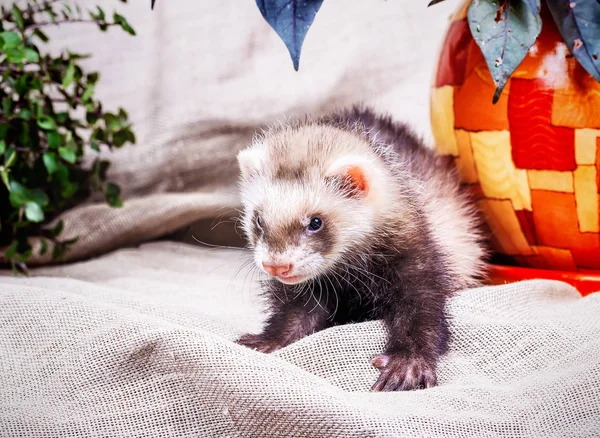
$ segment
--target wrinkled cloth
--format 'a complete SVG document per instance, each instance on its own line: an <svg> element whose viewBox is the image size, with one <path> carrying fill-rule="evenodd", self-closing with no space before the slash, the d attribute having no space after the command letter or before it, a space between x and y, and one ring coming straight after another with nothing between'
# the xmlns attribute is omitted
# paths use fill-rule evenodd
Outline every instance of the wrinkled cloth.
<svg viewBox="0 0 600 438"><path fill-rule="evenodd" d="M205 249L167 241L123 250L87 262L36 271L33 279L0 278L0 436L13 437L213 437L478 437L489 436L524 437L593 437L600 429L600 293L581 298L572 287L560 282L536 281L461 291L449 304L452 324L450 350L439 365L439 386L432 389L392 393L368 392L378 373L369 360L383 349L386 332L379 321L339 326L313 334L269 356L233 343L241 333L260 330L265 314L263 301L258 294L258 274L249 266L236 272L250 256L244 250Z"/></svg>

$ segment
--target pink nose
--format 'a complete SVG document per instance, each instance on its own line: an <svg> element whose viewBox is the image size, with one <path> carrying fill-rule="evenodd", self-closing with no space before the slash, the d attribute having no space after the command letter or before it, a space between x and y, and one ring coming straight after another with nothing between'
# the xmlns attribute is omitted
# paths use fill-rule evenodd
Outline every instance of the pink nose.
<svg viewBox="0 0 600 438"><path fill-rule="evenodd" d="M264 262L262 264L266 272L273 276L281 277L285 277L289 272L292 268L292 264L284 265L270 265Z"/></svg>

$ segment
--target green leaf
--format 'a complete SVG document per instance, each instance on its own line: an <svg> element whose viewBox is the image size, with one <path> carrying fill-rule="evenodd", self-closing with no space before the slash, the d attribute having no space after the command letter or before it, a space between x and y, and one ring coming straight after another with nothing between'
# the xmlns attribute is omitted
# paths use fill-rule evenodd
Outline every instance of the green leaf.
<svg viewBox="0 0 600 438"><path fill-rule="evenodd" d="M105 142L107 141L107 137L106 132L102 129L100 128L96 128L92 133L90 138L92 139L90 140L96 140L100 142Z"/></svg>
<svg viewBox="0 0 600 438"><path fill-rule="evenodd" d="M96 6L98 12L96 16L98 20L104 21L106 17L105 14L105 13L101 7L100 6Z"/></svg>
<svg viewBox="0 0 600 438"><path fill-rule="evenodd" d="M38 78L37 77L32 79L30 84L32 89L35 89L41 91L43 86L42 81Z"/></svg>
<svg viewBox="0 0 600 438"><path fill-rule="evenodd" d="M44 116L39 119L38 119L37 123L40 128L46 130L56 130L56 123L51 117L47 116Z"/></svg>
<svg viewBox="0 0 600 438"><path fill-rule="evenodd" d="M20 9L15 5L13 5L12 11L11 11L13 19L17 26L20 30L23 30L24 26L24 22L22 13Z"/></svg>
<svg viewBox="0 0 600 438"><path fill-rule="evenodd" d="M106 125L108 130L114 132L118 131L120 128L120 122L119 117L115 116L115 115L110 113L106 113L104 117Z"/></svg>
<svg viewBox="0 0 600 438"><path fill-rule="evenodd" d="M74 244L79 241L79 236L72 238L64 241L62 242L65 246L69 246Z"/></svg>
<svg viewBox="0 0 600 438"><path fill-rule="evenodd" d="M53 153L47 152L43 154L43 162L45 167L47 171L50 175L54 173L58 170L58 164L56 155Z"/></svg>
<svg viewBox="0 0 600 438"><path fill-rule="evenodd" d="M68 162L72 164L76 162L77 158L75 152L70 149L66 147L59 147L58 151L61 158Z"/></svg>
<svg viewBox="0 0 600 438"><path fill-rule="evenodd" d="M83 102L89 101L88 100L92 97L93 97L95 87L94 84L90 84L84 93L81 98Z"/></svg>
<svg viewBox="0 0 600 438"><path fill-rule="evenodd" d="M75 183L67 182L62 185L61 190L60 192L62 197L66 199L70 198L76 193L79 188L79 185Z"/></svg>
<svg viewBox="0 0 600 438"><path fill-rule="evenodd" d="M38 223L44 221L44 214L41 208L37 203L33 202L28 202L25 206L25 215L28 220L32 222Z"/></svg>
<svg viewBox="0 0 600 438"><path fill-rule="evenodd" d="M0 140L0 155L4 154L4 153L6 149L6 144L4 140Z"/></svg>
<svg viewBox="0 0 600 438"><path fill-rule="evenodd" d="M16 240L14 240L7 249L5 253L5 258L8 259L12 259L15 255L17 251L18 245L18 241Z"/></svg>
<svg viewBox="0 0 600 438"><path fill-rule="evenodd" d="M105 193L105 198L108 204L113 207L122 207L123 204L120 198L120 189L118 185L109 182L106 186L104 193Z"/></svg>
<svg viewBox="0 0 600 438"><path fill-rule="evenodd" d="M91 125L93 125L98 121L99 117L96 111L88 111L86 114L86 121Z"/></svg>
<svg viewBox="0 0 600 438"><path fill-rule="evenodd" d="M9 197L11 204L15 207L19 207L26 204L26 203L31 201L27 195L28 189L19 183L15 181L10 181L10 189L9 187L10 193Z"/></svg>
<svg viewBox="0 0 600 438"><path fill-rule="evenodd" d="M496 0L479 0L471 3L468 10L468 19L471 32L476 42L482 51L492 78L496 86L496 91L493 97L493 103L497 102L508 80L514 71L521 63L536 40L541 30L542 22L540 16L532 13L524 0L514 0L503 2ZM539 0L536 1L539 7Z"/></svg>
<svg viewBox="0 0 600 438"><path fill-rule="evenodd" d="M8 169L9 168L15 163L17 156L16 150L12 148L8 148L6 152L5 153L4 167Z"/></svg>
<svg viewBox="0 0 600 438"><path fill-rule="evenodd" d="M600 3L596 0L574 0L572 1L557 1L547 2L552 15L563 38L569 50L585 70L598 81L600 82Z"/></svg>
<svg viewBox="0 0 600 438"><path fill-rule="evenodd" d="M69 177L69 170L67 166L61 162L59 160L58 164L58 168L56 172L52 175L53 180L57 181L60 185L64 185L68 183Z"/></svg>
<svg viewBox="0 0 600 438"><path fill-rule="evenodd" d="M63 140L62 135L55 131L50 131L52 132L48 132L47 136L48 146L51 149L57 149L63 142Z"/></svg>
<svg viewBox="0 0 600 438"><path fill-rule="evenodd" d="M41 41L45 43L49 41L49 39L47 35L39 29L37 29L34 31L34 35L36 35Z"/></svg>
<svg viewBox="0 0 600 438"><path fill-rule="evenodd" d="M65 253L66 250L64 246L57 242L55 244L53 249L52 260L64 259Z"/></svg>
<svg viewBox="0 0 600 438"><path fill-rule="evenodd" d="M10 181L10 200L11 204L15 207L19 207L31 202L38 204L40 206L45 206L49 204L49 200L46 194L42 191L38 189L29 189L19 183L15 181Z"/></svg>
<svg viewBox="0 0 600 438"><path fill-rule="evenodd" d="M94 72L87 75L87 80L89 84L96 84L98 81L99 77L99 73L95 72Z"/></svg>
<svg viewBox="0 0 600 438"><path fill-rule="evenodd" d="M19 111L18 116L24 120L30 120L32 116L31 111L27 109L23 109Z"/></svg>
<svg viewBox="0 0 600 438"><path fill-rule="evenodd" d="M4 98L2 101L2 109L5 114L10 114L12 110L13 104L13 102L11 98ZM8 130L8 125L3 125L7 127L6 130Z"/></svg>
<svg viewBox="0 0 600 438"><path fill-rule="evenodd" d="M4 166L0 166L0 178L8 190L10 190L10 185L8 175L8 171Z"/></svg>
<svg viewBox="0 0 600 438"><path fill-rule="evenodd" d="M50 230L49 231L50 237L55 237L59 236L62 232L64 227L64 223L63 220L59 220L59 221L55 227Z"/></svg>
<svg viewBox="0 0 600 438"><path fill-rule="evenodd" d="M63 88L67 88L72 82L74 77L75 71L75 65L71 63L70 63L66 71L62 82L62 86Z"/></svg>
<svg viewBox="0 0 600 438"><path fill-rule="evenodd" d="M127 142L131 140L130 131L124 129L114 133L113 137L114 145L117 147L121 147Z"/></svg>
<svg viewBox="0 0 600 438"><path fill-rule="evenodd" d="M60 124L65 124L68 119L69 119L69 115L68 112L58 112L60 113L56 113L56 122L58 122Z"/></svg>
<svg viewBox="0 0 600 438"><path fill-rule="evenodd" d="M135 36L136 34L135 30L133 29L124 17L116 13L114 13L113 18L114 22L120 25L124 31L130 34L131 35Z"/></svg>
<svg viewBox="0 0 600 438"><path fill-rule="evenodd" d="M3 41L3 45L1 47L5 49L15 48L21 43L21 39L19 35L17 33L10 31L6 31L1 33L0 32L0 37Z"/></svg>
<svg viewBox="0 0 600 438"><path fill-rule="evenodd" d="M25 59L30 62L38 62L40 58L38 52L30 48L24 48L23 50Z"/></svg>
<svg viewBox="0 0 600 438"><path fill-rule="evenodd" d="M43 239L40 239L41 244L40 255L44 255L47 253L48 249L48 244L46 240L46 239L41 238Z"/></svg>
<svg viewBox="0 0 600 438"><path fill-rule="evenodd" d="M47 195L42 190L38 189L31 189L28 193L30 200L36 203L41 206L47 206L49 202L49 199Z"/></svg>
<svg viewBox="0 0 600 438"><path fill-rule="evenodd" d="M12 63L22 63L26 56L23 50L16 48L6 49L6 53L8 61Z"/></svg>

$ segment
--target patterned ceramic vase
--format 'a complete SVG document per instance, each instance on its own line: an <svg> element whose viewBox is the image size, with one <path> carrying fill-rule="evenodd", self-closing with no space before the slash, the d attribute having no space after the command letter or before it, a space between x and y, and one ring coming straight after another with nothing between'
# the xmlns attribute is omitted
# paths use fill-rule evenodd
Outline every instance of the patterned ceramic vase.
<svg viewBox="0 0 600 438"><path fill-rule="evenodd" d="M440 152L454 157L462 178L473 190L495 236L494 246L499 253L509 256L522 266L543 269L600 273L600 216L599 212L600 166L600 85L570 55L548 11L542 11L543 25L541 34L525 59L512 76L497 104L491 104L495 87L481 52L472 37L467 22L467 0L452 18L440 55L431 96L431 111L433 131Z"/></svg>

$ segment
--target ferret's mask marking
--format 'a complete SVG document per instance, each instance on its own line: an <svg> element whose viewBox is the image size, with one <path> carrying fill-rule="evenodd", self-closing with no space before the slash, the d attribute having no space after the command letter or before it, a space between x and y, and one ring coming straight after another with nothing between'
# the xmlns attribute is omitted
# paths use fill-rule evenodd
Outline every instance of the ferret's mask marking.
<svg viewBox="0 0 600 438"><path fill-rule="evenodd" d="M243 226L254 251L255 262L258 268L287 284L296 284L326 273L340 260L343 253L348 251L347 243L362 239L370 229L370 209L367 200L371 186L368 164L362 157L343 156L322 169L307 169L303 178L281 178L269 168L268 150L263 143L241 151L238 156L242 180L242 197L244 205ZM315 217L322 221L321 228L312 231L308 228ZM275 272L285 272L285 276L271 275ZM291 162L286 168L294 169ZM280 166L276 173L282 173Z"/></svg>

